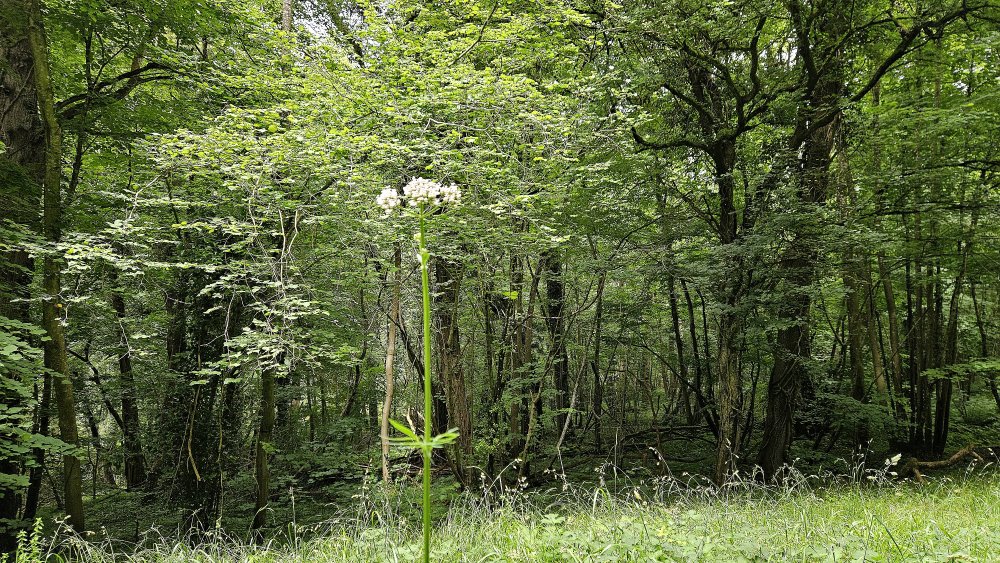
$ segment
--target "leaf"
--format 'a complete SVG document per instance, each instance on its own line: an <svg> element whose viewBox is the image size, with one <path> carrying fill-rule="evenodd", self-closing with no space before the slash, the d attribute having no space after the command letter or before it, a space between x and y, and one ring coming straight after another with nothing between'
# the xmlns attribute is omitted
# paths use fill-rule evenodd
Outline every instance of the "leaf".
<svg viewBox="0 0 1000 563"><path fill-rule="evenodd" d="M445 432L437 435L432 438L430 445L433 448L440 448L456 441L459 436L458 428L452 428Z"/></svg>
<svg viewBox="0 0 1000 563"><path fill-rule="evenodd" d="M389 419L390 424L400 432L410 438L414 440L419 440L418 436L409 428L400 422L393 419Z"/></svg>

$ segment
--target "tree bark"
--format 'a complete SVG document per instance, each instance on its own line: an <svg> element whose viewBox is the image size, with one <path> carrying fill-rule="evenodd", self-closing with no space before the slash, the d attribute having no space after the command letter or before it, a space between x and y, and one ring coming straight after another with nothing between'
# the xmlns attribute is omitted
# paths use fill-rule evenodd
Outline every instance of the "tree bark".
<svg viewBox="0 0 1000 563"><path fill-rule="evenodd" d="M714 436L718 437L718 429L716 405L711 400L712 394L710 380L707 391L704 385L703 362L706 370L709 362L701 357L699 350L699 344L694 304L686 283L682 277L680 284L685 297L689 321L688 326L692 347L693 360L695 371L694 385L695 389L695 396L698 402L697 417L703 417Z"/></svg>
<svg viewBox="0 0 1000 563"><path fill-rule="evenodd" d="M45 471L45 450L41 448L36 448L33 453L35 465L31 469L29 475L29 483L25 498L25 505L22 514L22 519L26 522L33 522L36 516L41 494L42 482ZM49 436L51 423L50 417L51 405L52 379L47 373L43 378L42 396L38 406L37 422L33 429L34 433L41 436Z"/></svg>
<svg viewBox="0 0 1000 563"><path fill-rule="evenodd" d="M438 353L438 375L445 389L449 427L458 429L459 434L454 451L454 460L460 481L465 483L465 457L472 454L472 426L470 406L466 388L461 349L459 308L461 287L463 276L462 268L459 262L444 257L435 257L433 261L434 274L436 285L434 314L437 322L436 336Z"/></svg>
<svg viewBox="0 0 1000 563"><path fill-rule="evenodd" d="M877 258L878 267L882 285L887 317L890 348L890 357L892 368L892 379L897 405L897 416L905 412L901 402L904 396L903 381L903 368L899 334L900 334L898 315L894 289L891 274L886 263L885 252L879 251Z"/></svg>
<svg viewBox="0 0 1000 563"><path fill-rule="evenodd" d="M393 255L393 268L390 296L390 305L388 317L387 339L385 359L385 396L382 408L380 423L380 430L383 480L387 483L391 480L389 464L389 423L395 382L394 373L394 365L397 335L397 328L400 316L401 278L401 246L396 242Z"/></svg>
<svg viewBox="0 0 1000 563"><path fill-rule="evenodd" d="M778 314L790 325L778 331L773 364L767 388L767 402L762 443L758 461L767 479L771 479L785 463L793 435L794 425L794 415L803 380L807 377L804 363L811 356L808 318L812 300L808 292L815 256L809 249L794 246L781 264L782 276L788 285L788 290Z"/></svg>
<svg viewBox="0 0 1000 563"><path fill-rule="evenodd" d="M554 418L555 428L562 429L565 424L567 416L565 411L568 407L569 389L569 360L566 346L565 323L565 289L563 273L563 265L555 251L550 251L544 258L547 266L546 289L546 297L547 313L546 318L552 349L551 356L553 364L553 379L555 394L555 408L557 412Z"/></svg>
<svg viewBox="0 0 1000 563"><path fill-rule="evenodd" d="M805 15L800 0L791 0L786 6L799 43L797 54L806 71L802 105L787 150L800 154L797 164L798 184L797 203L805 212L790 244L787 258L781 261L779 278L786 282L790 294L778 315L788 326L779 330L775 358L768 387L768 413L764 425L764 434L759 459L765 478L771 478L786 460L790 445L797 398L804 380L808 377L804 364L810 359L809 336L810 287L819 254L814 238L813 211L826 200L833 152L839 138L841 117L840 100L843 90L843 72L836 46L821 43L841 36L845 26L844 7L837 2L815 8L816 12ZM814 52L828 53L830 63L818 64L813 59ZM819 38L811 37L814 24ZM813 123L825 123L818 127Z"/></svg>
<svg viewBox="0 0 1000 563"><path fill-rule="evenodd" d="M738 316L729 310L719 315L719 340L716 372L719 384L718 403L718 434L716 463L713 477L716 484L723 484L731 477L735 470L741 442L741 428L743 393L743 381L740 357L740 337L743 331L743 326Z"/></svg>
<svg viewBox="0 0 1000 563"><path fill-rule="evenodd" d="M591 362L593 378L592 413L594 420L594 434L595 452L600 453L602 449L602 422L604 397L600 366L601 362L601 342L603 338L603 315L604 301L603 297L606 280L606 269L602 267L599 274L597 289L593 355Z"/></svg>
<svg viewBox="0 0 1000 563"><path fill-rule="evenodd" d="M43 289L46 295L43 304L43 326L49 339L45 342L44 353L46 367L54 374L55 393L59 416L60 437L66 443L75 447L79 441L73 384L69 377L62 319L64 309L61 299L61 265L53 253L61 238L62 216L61 187L61 165L62 131L55 112L54 90L50 72L47 43L41 13L40 0L29 0L29 38L34 61L34 71L39 110L45 134L45 170L43 186L43 233L46 240L52 247L43 262ZM65 503L70 523L76 531L82 533L85 529L82 495L81 461L74 455L63 455Z"/></svg>
<svg viewBox="0 0 1000 563"><path fill-rule="evenodd" d="M251 527L258 530L267 524L267 509L270 492L270 479L269 458L276 416L275 407L275 375L273 369L264 369L261 374L261 389L260 420L255 449L255 470L256 488L255 511Z"/></svg>
<svg viewBox="0 0 1000 563"><path fill-rule="evenodd" d="M14 0L0 0L0 140L6 149L0 152L0 237L12 240L38 228L38 203L45 165L44 133L39 117L33 70L33 58L23 13L23 2ZM34 262L27 250L16 247L0 253L0 316L26 323L30 322L29 296ZM0 487L0 522L13 523L18 517L21 498L17 487ZM28 501L23 513L31 512L33 518L41 482L40 467L29 470ZM0 474L15 476L24 473L28 455L23 458L0 459ZM0 553L13 550L16 545L16 525L0 524ZM24 406L20 394L0 393L0 402L4 407L19 408ZM0 378L19 379L25 375L0 366ZM44 460L44 450L39 448L29 455L36 460ZM14 442L16 436L3 432L0 440ZM41 404L37 404L35 417L36 421L44 415ZM18 233L8 231L7 221L12 224ZM43 432L35 428L35 435ZM37 381L34 386L37 397Z"/></svg>
<svg viewBox="0 0 1000 563"><path fill-rule="evenodd" d="M890 407L892 403L888 384L885 374L883 356L883 347L880 343L878 318L879 314L875 301L876 289L872 281L870 259L867 255L858 265L863 282L865 306L863 310L864 328L868 338L868 345L872 358L873 379L877 390L886 405Z"/></svg>
<svg viewBox="0 0 1000 563"><path fill-rule="evenodd" d="M121 413L123 425L123 446L125 451L124 470L127 490L133 490L146 481L145 460L142 450L138 404L131 358L131 353L125 321L125 303L121 291L115 288L111 296L112 306L115 312L119 328L119 343L118 358L121 392Z"/></svg>
<svg viewBox="0 0 1000 563"><path fill-rule="evenodd" d="M944 365L951 365L958 362L958 323L960 303L968 265L968 260L975 234L978 218L978 214L974 211L971 220L971 225L963 240L959 242L961 260L959 268L955 278L949 305L947 324L945 331ZM937 400L935 408L935 418L933 444L933 450L936 455L942 455L946 448L950 424L951 402L953 391L953 382L950 375L937 380L936 384Z"/></svg>
<svg viewBox="0 0 1000 563"><path fill-rule="evenodd" d="M510 384L519 380L522 376L522 369L525 364L525 332L526 328L523 316L523 292L524 276L522 259L513 253L510 258L510 287L509 296L512 302L509 317L511 342L509 348L510 377L505 383L504 387L511 388ZM522 420L521 406L523 393L520 385L514 384L517 392L510 397L508 420L508 433L509 441L508 458L515 458L523 447ZM498 363L498 369L502 369L503 361Z"/></svg>
<svg viewBox="0 0 1000 563"><path fill-rule="evenodd" d="M689 373L684 351L684 344L680 324L678 301L676 286L676 281L673 275L668 274L668 297L672 330L678 361L678 370L684 382L689 381ZM695 424L696 413L692 408L690 401L690 390L686 384L682 384L680 396L681 408L688 424ZM700 386L700 380L694 384ZM664 389L664 393L668 393L669 389Z"/></svg>
<svg viewBox="0 0 1000 563"><path fill-rule="evenodd" d="M986 359L989 355L988 337L983 312L977 296L976 288L977 284L974 282L970 284L970 296L972 300L978 329L980 337L980 356ZM991 372L988 376L988 383L998 411L1000 411L1000 389L997 384L995 375Z"/></svg>
<svg viewBox="0 0 1000 563"><path fill-rule="evenodd" d="M847 345L849 361L849 371L851 386L850 396L860 403L865 401L866 395L863 342L862 334L864 330L864 323L862 322L861 301L862 284L855 274L857 267L854 263L857 258L853 251L849 250L845 255L845 268L843 279L846 292L847 328L848 332ZM865 448L869 439L867 426L860 421L855 430L855 445L860 449Z"/></svg>
<svg viewBox="0 0 1000 563"><path fill-rule="evenodd" d="M294 0L282 0L281 23L281 27L282 31L289 32L292 30L294 6Z"/></svg>

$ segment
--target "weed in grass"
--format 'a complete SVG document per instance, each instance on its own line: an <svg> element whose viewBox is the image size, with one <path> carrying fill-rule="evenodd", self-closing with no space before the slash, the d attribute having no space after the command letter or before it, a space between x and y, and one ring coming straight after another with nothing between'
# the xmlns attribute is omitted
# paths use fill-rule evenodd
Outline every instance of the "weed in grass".
<svg viewBox="0 0 1000 563"><path fill-rule="evenodd" d="M555 480L551 489L526 490L508 489L458 497L438 523L430 559L442 562L516 561L537 562L638 561L991 561L1000 550L1000 477L994 472L975 471L940 477L924 486L885 478L829 481L790 473L785 485L763 486L746 479L718 489L693 476L656 478L619 490L587 487ZM41 528L25 538L15 559L18 563L65 560L165 562L352 562L369 561L408 562L420 559L423 545L406 487L370 484L349 508L321 526L298 530L312 538L252 545L219 531L198 536L199 540L159 536L153 531L131 548L106 540L83 539L61 528L54 539L41 536ZM889 476L891 465L873 471Z"/></svg>

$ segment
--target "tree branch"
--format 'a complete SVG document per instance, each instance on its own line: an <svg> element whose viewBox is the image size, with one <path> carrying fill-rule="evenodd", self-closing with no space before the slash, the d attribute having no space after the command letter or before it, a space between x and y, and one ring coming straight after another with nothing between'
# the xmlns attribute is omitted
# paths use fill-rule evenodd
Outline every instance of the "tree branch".
<svg viewBox="0 0 1000 563"><path fill-rule="evenodd" d="M170 67L161 63L151 62L141 67L121 74L111 79L99 82L86 92L72 96L56 104L56 109L61 120L70 120L88 111L95 103L106 104L124 99L137 87L145 83L173 78L176 71ZM156 74L152 71L161 71ZM111 89L120 84L116 89ZM89 99L90 105L86 103Z"/></svg>
<svg viewBox="0 0 1000 563"><path fill-rule="evenodd" d="M647 140L639 134L635 126L632 126L630 130L633 138L637 144L646 149L661 150L684 147L696 149L708 152L708 146L702 143L681 137L667 142L655 142Z"/></svg>

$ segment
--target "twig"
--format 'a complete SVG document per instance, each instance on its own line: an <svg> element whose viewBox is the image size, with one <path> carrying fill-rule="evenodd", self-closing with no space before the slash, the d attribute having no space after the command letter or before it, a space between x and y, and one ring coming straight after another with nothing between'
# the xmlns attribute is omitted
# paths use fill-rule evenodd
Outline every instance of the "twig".
<svg viewBox="0 0 1000 563"><path fill-rule="evenodd" d="M481 26L477 37L473 43L471 44L453 60L449 64L449 66L454 65L467 55L474 48L482 41L486 26L488 25L499 6L499 0L497 0L494 4L489 14Z"/></svg>

